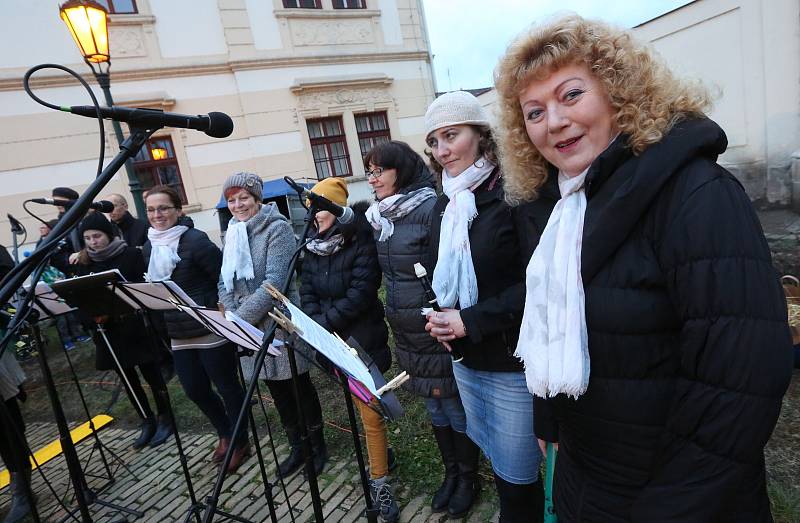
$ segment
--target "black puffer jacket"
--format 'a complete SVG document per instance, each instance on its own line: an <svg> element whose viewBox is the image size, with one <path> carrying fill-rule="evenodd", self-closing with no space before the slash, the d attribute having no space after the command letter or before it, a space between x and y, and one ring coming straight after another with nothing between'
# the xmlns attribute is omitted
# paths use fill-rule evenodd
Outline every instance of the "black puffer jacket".
<svg viewBox="0 0 800 523"><path fill-rule="evenodd" d="M555 503L560 522L766 522L771 520L765 485L763 448L773 430L791 373L791 347L785 302L762 230L748 198L738 181L715 162L728 145L724 133L714 122L705 119L680 122L662 141L633 157L621 136L593 163L587 176L587 197L581 267L585 292L591 372L588 390L577 401L560 396L545 402L537 398L534 409L537 436L561 442L555 477Z"/></svg>
<svg viewBox="0 0 800 523"><path fill-rule="evenodd" d="M525 268L538 240L541 231L521 217L518 209L512 209L504 201L499 167L474 191L478 214L471 224L469 232L471 252L478 288L478 303L461 310L460 315L469 336L452 342L464 355L463 364L472 369L502 372L522 372L523 366L513 354L516 348L525 299ZM434 208L431 236L429 274L433 274L437 262L442 215L449 201L447 196L441 194ZM529 214L531 219L538 218L542 231L556 200L548 197L543 199L537 207L541 212Z"/></svg>
<svg viewBox="0 0 800 523"><path fill-rule="evenodd" d="M387 371L391 364L391 356L388 346L388 332L384 319L383 307L377 296L381 281L381 274L371 228L364 215L368 204L362 202L352 206L355 212L355 220L349 224L336 224L327 232L326 238L340 231L346 240L341 249L331 256L321 256L306 250L301 275L300 296L304 312L326 329L339 335L346 341L351 335L365 351L370 355L381 372Z"/></svg>
<svg viewBox="0 0 800 523"><path fill-rule="evenodd" d="M194 228L192 220L187 217L181 217L177 223L190 228L181 236L178 246L177 253L180 258L172 273L171 280L177 284L199 305L216 309L218 300L217 283L219 278L222 261L222 252L208 237L206 233ZM176 310L168 310L163 313L170 339L186 339L210 334L206 328L187 314ZM141 247L146 267L149 263L152 247L149 240Z"/></svg>
<svg viewBox="0 0 800 523"><path fill-rule="evenodd" d="M419 262L427 266L429 254L431 216L436 199L430 197L407 215L394 222L394 234L384 242L378 241L379 232L375 232L377 251L386 289L386 316L394 336L397 362L412 377L403 385L407 390L424 397L452 397L458 394L452 370L452 360L447 350L425 331L426 318L421 314L421 309L425 304L423 288L414 271L413 264ZM425 171L419 180L404 190L409 192L422 187L434 187L431 175Z"/></svg>

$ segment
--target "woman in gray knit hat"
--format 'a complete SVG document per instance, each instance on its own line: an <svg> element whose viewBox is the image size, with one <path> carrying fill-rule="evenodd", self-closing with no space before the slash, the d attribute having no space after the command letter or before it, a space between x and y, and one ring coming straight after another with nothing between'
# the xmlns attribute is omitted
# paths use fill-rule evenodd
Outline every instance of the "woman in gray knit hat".
<svg viewBox="0 0 800 523"><path fill-rule="evenodd" d="M279 211L275 203L262 204L263 181L253 173L238 173L229 177L223 184L223 195L233 216L226 231L220 280L218 284L220 302L226 311L231 311L248 323L264 330L269 322L268 312L273 309L273 298L265 288L266 283L281 288L287 276L290 262L296 243L291 225ZM259 375L267 384L286 432L291 448L290 456L278 465L279 477L285 477L299 469L303 463L299 425L288 357L285 351L281 349L281 355L265 359ZM323 436L322 413L318 396L309 376L308 354L302 353L304 347L297 347L298 390L306 424L309 430L314 454L314 465L318 474L327 462L327 451ZM250 379L255 371L254 367L255 357L241 358L246 380ZM249 453L249 443L234 453L234 458L241 460ZM297 290L292 283L287 296L295 303L300 303ZM278 331L275 344L281 344L282 332Z"/></svg>

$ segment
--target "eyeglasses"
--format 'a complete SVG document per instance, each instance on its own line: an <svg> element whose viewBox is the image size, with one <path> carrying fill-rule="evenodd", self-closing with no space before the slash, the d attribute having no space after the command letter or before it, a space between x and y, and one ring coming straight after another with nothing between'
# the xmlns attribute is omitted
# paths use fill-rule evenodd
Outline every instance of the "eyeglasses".
<svg viewBox="0 0 800 523"><path fill-rule="evenodd" d="M379 179L382 175L384 171L384 168L380 167L376 167L375 169L366 171L366 175L368 179L372 178Z"/></svg>
<svg viewBox="0 0 800 523"><path fill-rule="evenodd" d="M161 206L163 207L151 208L146 208L146 212L148 215L165 214L167 213L167 211L175 209L177 207L171 206Z"/></svg>

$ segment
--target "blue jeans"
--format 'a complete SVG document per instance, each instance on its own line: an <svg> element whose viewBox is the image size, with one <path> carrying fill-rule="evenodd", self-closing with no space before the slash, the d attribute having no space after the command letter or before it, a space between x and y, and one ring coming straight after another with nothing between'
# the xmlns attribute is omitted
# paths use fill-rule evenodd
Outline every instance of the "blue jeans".
<svg viewBox="0 0 800 523"><path fill-rule="evenodd" d="M491 462L494 472L505 481L515 484L526 484L536 482L542 457L533 428L533 397L527 389L524 372L494 372L473 370L459 363L453 363L453 369L467 418L467 434L476 443Z"/></svg>
<svg viewBox="0 0 800 523"><path fill-rule="evenodd" d="M454 431L462 433L466 432L466 428L467 424L465 411L460 396L455 396L446 398L424 398L426 408L430 415L432 425L438 427L451 426Z"/></svg>

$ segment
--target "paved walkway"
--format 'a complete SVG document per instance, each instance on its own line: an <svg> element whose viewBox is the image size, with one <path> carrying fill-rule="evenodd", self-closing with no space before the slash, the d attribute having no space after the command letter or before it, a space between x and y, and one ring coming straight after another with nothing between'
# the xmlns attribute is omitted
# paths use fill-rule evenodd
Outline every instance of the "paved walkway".
<svg viewBox="0 0 800 523"><path fill-rule="evenodd" d="M130 446L139 431L111 427L99 431L101 440L106 448L117 454L130 470L123 468L106 453L117 479L100 494L101 499L146 513L140 521L168 522L183 521L190 506L188 490L180 464L174 439L156 449L131 450ZM331 460L319 480L325 522L353 522L363 518L364 501L356 464ZM257 460L253 455L237 473L226 479L218 508L257 522L271 521ZM210 493L216 478L217 467L208 460L217 440L213 435L185 434L182 439L196 494L201 500ZM314 520L313 508L307 484L300 473L285 482L286 495L278 482L273 489L276 517L279 522L302 522ZM425 495L414 495L395 483L396 497L407 501L402 508L400 522L407 523L437 522L447 520L442 514L431 515ZM65 460L63 454L43 466L42 470L58 495L71 508L76 509ZM48 522L62 520L66 513L47 486L39 473L35 471L33 481L41 519ZM77 446L79 458L87 475L102 476L104 469L91 437ZM51 423L30 423L28 429L29 444L35 450L58 437L56 425ZM478 504L465 521L471 523L498 521L498 516L488 504ZM100 523L118 521L119 513L95 503L89 507L93 521ZM275 467L266 435L262 440L268 477L275 482ZM10 503L7 487L0 494L0 519L4 516ZM89 477L89 486L97 488L107 482L102 477ZM288 449L285 443L276 449L280 460L286 456ZM214 521L225 521L221 515Z"/></svg>

